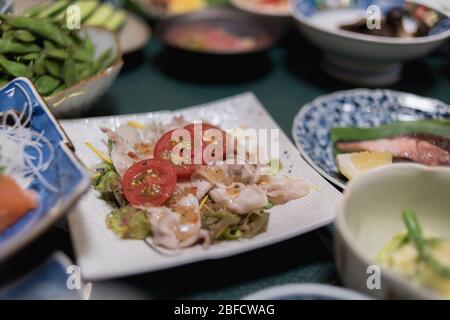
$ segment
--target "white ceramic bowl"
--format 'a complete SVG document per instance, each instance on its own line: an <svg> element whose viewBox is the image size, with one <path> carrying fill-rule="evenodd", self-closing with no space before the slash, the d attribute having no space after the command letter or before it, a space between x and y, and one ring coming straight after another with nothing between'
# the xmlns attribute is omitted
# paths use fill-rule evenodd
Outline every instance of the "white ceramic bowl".
<svg viewBox="0 0 450 320"><path fill-rule="evenodd" d="M78 116L89 109L110 87L118 75L123 65L122 54L120 44L117 35L105 29L94 27L87 27L83 29L90 35L95 47L95 54L96 58L106 50L112 48L115 55L116 59L112 66L103 71L68 88L55 95L45 98L47 102L51 105L52 110L57 117L71 117Z"/></svg>
<svg viewBox="0 0 450 320"><path fill-rule="evenodd" d="M401 77L401 62L422 57L439 47L450 37L450 29L443 28L436 34L413 38L394 38L366 35L340 29L340 25L350 23L366 15L366 11L359 8L352 2L342 0L330 1L330 6L317 8L317 4L308 0L292 0L291 4L293 15L301 32L313 43L323 50L324 55L322 64L324 71L338 79L350 83L369 86L381 86L395 83ZM449 17L448 13L430 5L425 5L428 9L433 11L444 19ZM365 1L366 5L382 3L382 0ZM331 4L341 6L335 9ZM414 4L414 1L406 1Z"/></svg>
<svg viewBox="0 0 450 320"><path fill-rule="evenodd" d="M368 265L376 265L375 258L381 248L391 240L393 236L405 229L401 216L402 209L411 209L415 211L424 230L450 240L450 168L442 167L427 167L415 164L404 163L383 166L363 174L350 182L337 209L335 241L335 254L339 273L344 284L353 289L381 299L428 299L439 298L433 292L411 281L389 269L381 268L381 288L370 290L367 285L368 278L372 273L367 272Z"/></svg>

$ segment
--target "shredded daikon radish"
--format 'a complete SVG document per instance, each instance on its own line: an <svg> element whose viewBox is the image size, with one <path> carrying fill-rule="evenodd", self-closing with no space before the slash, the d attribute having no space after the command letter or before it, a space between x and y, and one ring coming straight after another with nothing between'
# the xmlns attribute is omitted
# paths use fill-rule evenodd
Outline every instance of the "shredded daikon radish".
<svg viewBox="0 0 450 320"><path fill-rule="evenodd" d="M0 123L0 166L4 171L3 173L14 177L23 188L27 188L32 183L34 179L38 179L47 190L57 193L58 189L52 185L43 177L42 172L48 169L55 157L55 152L54 148L48 139L44 136L44 132L37 132L25 126L30 121L32 113L32 105L28 95L24 92L28 100L25 104L21 112L10 110L2 113L2 120ZM49 150L48 155L44 155L43 148Z"/></svg>

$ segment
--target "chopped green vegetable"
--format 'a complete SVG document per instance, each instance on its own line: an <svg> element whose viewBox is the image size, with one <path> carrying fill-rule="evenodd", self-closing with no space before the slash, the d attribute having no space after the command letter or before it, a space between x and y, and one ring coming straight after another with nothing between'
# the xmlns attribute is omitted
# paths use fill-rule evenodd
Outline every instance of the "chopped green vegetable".
<svg viewBox="0 0 450 320"><path fill-rule="evenodd" d="M151 232L151 226L147 214L143 211L135 208L131 206L127 206L122 208L114 209L107 217L107 226L115 233L122 238L127 239L144 239L150 236Z"/></svg>
<svg viewBox="0 0 450 320"><path fill-rule="evenodd" d="M269 212L263 208L246 215L241 216L230 212L226 210L222 210L215 212L207 212L202 215L202 228L209 230L210 235L213 240L235 240L245 238L251 238L262 232L266 229L269 217Z"/></svg>
<svg viewBox="0 0 450 320"><path fill-rule="evenodd" d="M124 196L122 191L121 178L117 173L114 168L111 164L105 163L103 168L98 169L98 175L94 177L92 182L94 189L100 193L102 198L109 201L114 201L120 206L124 206L127 204Z"/></svg>
<svg viewBox="0 0 450 320"><path fill-rule="evenodd" d="M53 2L49 5L48 5L42 10L35 15L38 18L47 18L65 9L70 3L68 0L61 0Z"/></svg>
<svg viewBox="0 0 450 320"><path fill-rule="evenodd" d="M216 240L220 239L222 235L226 230L232 226L236 226L241 222L241 218L237 215L225 210L219 210L221 211L205 213L202 217L202 227L209 230L212 239Z"/></svg>
<svg viewBox="0 0 450 320"><path fill-rule="evenodd" d="M90 16L84 23L85 25L92 26L101 26L104 22L105 21L111 17L114 11L114 7L113 6L109 4L105 4L98 8L95 13Z"/></svg>
<svg viewBox="0 0 450 320"><path fill-rule="evenodd" d="M123 10L116 10L112 15L101 24L101 26L107 29L112 31L116 31L120 29L123 24L125 23L126 17L126 12Z"/></svg>
<svg viewBox="0 0 450 320"><path fill-rule="evenodd" d="M263 209L267 209L266 210L273 208L274 204L273 206L273 203L269 200L267 204Z"/></svg>
<svg viewBox="0 0 450 320"><path fill-rule="evenodd" d="M74 1L73 5L78 6L80 10L81 15L80 16L80 21L83 22L93 14L100 4L101 3L97 0L79 0L75 2ZM66 11L62 11L53 18L57 21L60 21L64 19L66 15Z"/></svg>
<svg viewBox="0 0 450 320"><path fill-rule="evenodd" d="M404 210L402 213L402 217L407 229L409 239L414 245L422 261L426 263L432 270L441 276L445 278L450 279L450 269L440 264L433 255L423 235L422 227L421 229L415 213L410 210Z"/></svg>

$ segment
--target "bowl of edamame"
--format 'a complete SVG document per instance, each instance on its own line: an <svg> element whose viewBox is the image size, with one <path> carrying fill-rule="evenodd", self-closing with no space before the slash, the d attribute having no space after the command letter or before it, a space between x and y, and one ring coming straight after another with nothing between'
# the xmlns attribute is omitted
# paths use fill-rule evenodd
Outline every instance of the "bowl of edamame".
<svg viewBox="0 0 450 320"><path fill-rule="evenodd" d="M123 65L121 49L118 38L114 33L102 28L92 27L87 27L80 30L69 30L66 24L49 21L48 19L30 18L23 16L0 15L0 87L15 77L26 77L32 81L38 91L51 106L55 114L59 117L67 117L79 115L85 111L106 92L118 75Z"/></svg>

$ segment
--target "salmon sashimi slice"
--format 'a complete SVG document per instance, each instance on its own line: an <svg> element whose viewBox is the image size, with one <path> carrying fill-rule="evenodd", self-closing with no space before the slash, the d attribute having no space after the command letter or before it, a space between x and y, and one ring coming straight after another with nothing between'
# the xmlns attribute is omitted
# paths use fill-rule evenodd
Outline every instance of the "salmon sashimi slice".
<svg viewBox="0 0 450 320"><path fill-rule="evenodd" d="M432 166L450 166L450 152L444 148L434 143L428 139L424 139L416 136L398 136L386 139L382 139L358 141L337 142L336 147L343 152L359 152L363 151L378 152L391 152L394 158L407 159L417 163Z"/></svg>
<svg viewBox="0 0 450 320"><path fill-rule="evenodd" d="M18 220L30 210L37 207L37 198L35 193L31 191L22 189L20 186L12 177L4 175L0 175L0 233L2 232Z"/></svg>

